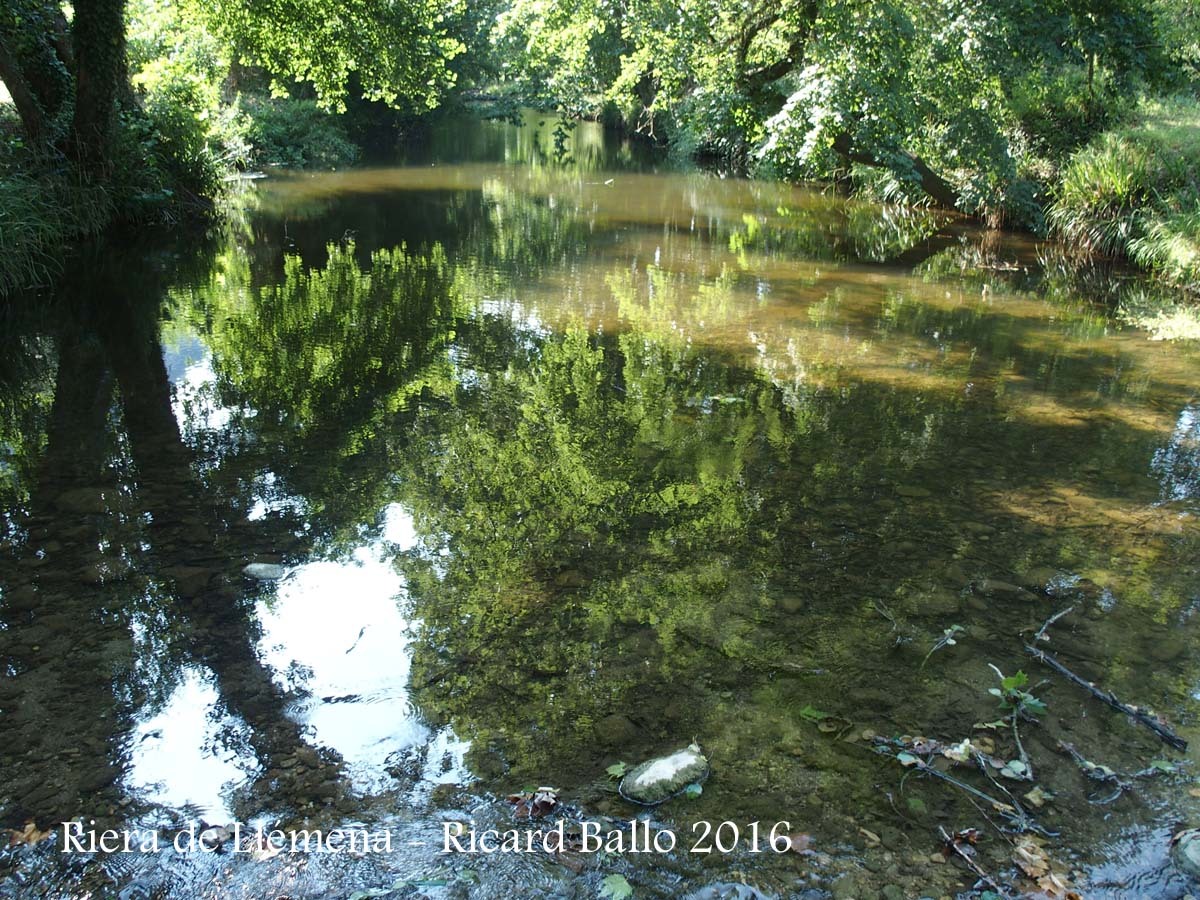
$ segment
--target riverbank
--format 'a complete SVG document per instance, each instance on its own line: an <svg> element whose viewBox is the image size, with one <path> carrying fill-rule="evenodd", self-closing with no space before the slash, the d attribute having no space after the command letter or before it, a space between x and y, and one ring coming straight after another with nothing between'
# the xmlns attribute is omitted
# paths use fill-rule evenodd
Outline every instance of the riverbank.
<svg viewBox="0 0 1200 900"><path fill-rule="evenodd" d="M1047 217L1052 229L1074 252L1127 259L1196 301L1200 301L1200 104L1194 98L1178 97L1144 103L1128 123L1104 132L1069 157L1058 176Z"/></svg>

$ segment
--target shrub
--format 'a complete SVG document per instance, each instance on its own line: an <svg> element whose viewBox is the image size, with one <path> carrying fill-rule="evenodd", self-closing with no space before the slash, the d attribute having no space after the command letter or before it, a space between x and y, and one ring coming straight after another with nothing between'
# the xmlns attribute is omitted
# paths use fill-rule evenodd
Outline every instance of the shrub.
<svg viewBox="0 0 1200 900"><path fill-rule="evenodd" d="M1200 103L1187 97L1145 104L1138 124L1107 131L1071 156L1064 167L1047 217L1054 229L1070 243L1088 252L1128 257L1140 265L1194 290L1200 280Z"/></svg>
<svg viewBox="0 0 1200 900"><path fill-rule="evenodd" d="M256 165L267 165L288 168L331 168L350 164L358 158L358 149L347 136L344 125L336 116L321 109L314 100L245 97L245 108L250 120L247 136L251 149L251 158Z"/></svg>

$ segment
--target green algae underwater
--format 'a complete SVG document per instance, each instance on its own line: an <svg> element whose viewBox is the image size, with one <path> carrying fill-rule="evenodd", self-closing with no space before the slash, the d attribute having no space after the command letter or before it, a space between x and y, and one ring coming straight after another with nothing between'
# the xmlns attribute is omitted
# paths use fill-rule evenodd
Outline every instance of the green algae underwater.
<svg viewBox="0 0 1200 900"><path fill-rule="evenodd" d="M13 844L0 852L0 897L539 897L654 896L940 897L1041 890L1050 896L1183 897L1190 883L1168 858L1170 834L1197 819L1195 760L1028 655L1040 626L1066 608L1036 646L1127 703L1152 710L1195 747L1198 685L1200 449L1199 352L1122 322L1044 246L920 213L902 213L796 187L680 170L585 122L555 151L551 117L526 116L525 125L460 119L435 130L396 166L315 175L275 173L244 191L229 222L207 234L81 246L54 292L6 311L0 382L0 724L0 812ZM670 853L597 852L443 853L446 828L530 829L562 818L672 831L679 845ZM703 787L642 808L618 794L618 774L697 742L712 767ZM387 851L307 853L233 846L219 826L386 830ZM67 853L56 822L170 835L209 827L220 852ZM1019 716L996 671L1039 701ZM696 840L724 823L720 849L698 853ZM784 821L785 844L756 841Z"/></svg>

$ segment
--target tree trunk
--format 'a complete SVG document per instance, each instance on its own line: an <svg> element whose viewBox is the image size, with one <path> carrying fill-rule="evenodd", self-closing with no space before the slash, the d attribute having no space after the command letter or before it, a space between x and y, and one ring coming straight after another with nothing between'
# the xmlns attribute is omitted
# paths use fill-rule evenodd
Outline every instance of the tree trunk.
<svg viewBox="0 0 1200 900"><path fill-rule="evenodd" d="M920 158L905 152L904 156L909 160L924 192L939 205L949 209L957 209L960 198L958 191L947 181L932 169ZM878 160L873 154L856 149L849 134L844 132L834 136L833 149L846 160L877 168L887 168L886 164Z"/></svg>
<svg viewBox="0 0 1200 900"><path fill-rule="evenodd" d="M120 80L125 76L124 0L77 0L72 31L76 70L76 103L70 146L81 168L86 174L103 177L109 168L112 125Z"/></svg>
<svg viewBox="0 0 1200 900"><path fill-rule="evenodd" d="M47 125L45 113L33 93L16 58L5 39L4 35L0 33L0 78L12 98L25 132L31 143L38 145L45 141L47 130Z"/></svg>

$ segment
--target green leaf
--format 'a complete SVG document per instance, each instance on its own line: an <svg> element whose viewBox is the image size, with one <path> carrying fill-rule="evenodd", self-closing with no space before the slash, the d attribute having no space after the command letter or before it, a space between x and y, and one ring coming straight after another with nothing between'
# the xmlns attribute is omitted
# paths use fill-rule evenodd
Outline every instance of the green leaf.
<svg viewBox="0 0 1200 900"><path fill-rule="evenodd" d="M810 704L799 710L799 715L807 721L820 721L824 719L829 718L830 714L817 709Z"/></svg>
<svg viewBox="0 0 1200 900"><path fill-rule="evenodd" d="M690 799L698 798L702 794L703 789L700 783L694 783L687 785L683 792L684 796Z"/></svg>
<svg viewBox="0 0 1200 900"><path fill-rule="evenodd" d="M624 776L628 769L627 764L622 761L620 761L606 768L606 773L612 778L616 779Z"/></svg>
<svg viewBox="0 0 1200 900"><path fill-rule="evenodd" d="M1042 700L1027 694L1022 697L1022 704L1024 709L1031 714L1036 715L1044 715L1047 711L1047 706Z"/></svg>
<svg viewBox="0 0 1200 900"><path fill-rule="evenodd" d="M602 881L601 891L599 896L608 900L625 900L633 895L633 889L625 877L619 874L613 874L605 877Z"/></svg>
<svg viewBox="0 0 1200 900"><path fill-rule="evenodd" d="M1002 689L1006 692L1014 691L1023 687L1028 683L1028 676L1023 671L1019 671L1013 675L1003 678L1001 682Z"/></svg>

